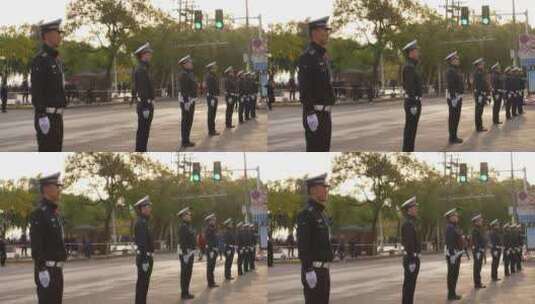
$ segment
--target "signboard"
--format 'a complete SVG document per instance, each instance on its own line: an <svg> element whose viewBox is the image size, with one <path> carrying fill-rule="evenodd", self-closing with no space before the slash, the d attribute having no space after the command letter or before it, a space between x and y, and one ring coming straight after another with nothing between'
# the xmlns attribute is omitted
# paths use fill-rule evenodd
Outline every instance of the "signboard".
<svg viewBox="0 0 535 304"><path fill-rule="evenodd" d="M535 58L535 35L529 35L523 34L519 36L519 54L518 54L521 59L534 58Z"/></svg>
<svg viewBox="0 0 535 304"><path fill-rule="evenodd" d="M527 233L527 247L530 248L535 248L535 227L529 227L531 228L527 228L526 235Z"/></svg>
<svg viewBox="0 0 535 304"><path fill-rule="evenodd" d="M251 203L250 208L251 218L252 222L256 223L260 239L260 248L267 248L268 228L268 224L267 195L263 190L254 190L250 191L250 201Z"/></svg>
<svg viewBox="0 0 535 304"><path fill-rule="evenodd" d="M250 191L250 199L251 203L250 210L251 214L255 215L256 214L267 214L267 194L264 192L260 190L254 190Z"/></svg>
<svg viewBox="0 0 535 304"><path fill-rule="evenodd" d="M520 223L525 224L535 223L535 194L530 193L523 191L517 192L517 209L518 219Z"/></svg>
<svg viewBox="0 0 535 304"><path fill-rule="evenodd" d="M259 72L266 71L268 67L267 48L265 41L259 38L253 38L251 41L251 61L253 65L254 70Z"/></svg>

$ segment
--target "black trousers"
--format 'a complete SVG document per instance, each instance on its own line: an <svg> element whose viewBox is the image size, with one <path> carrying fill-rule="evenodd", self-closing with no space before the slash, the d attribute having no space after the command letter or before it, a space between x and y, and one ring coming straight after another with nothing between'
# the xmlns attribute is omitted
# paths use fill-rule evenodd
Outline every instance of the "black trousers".
<svg viewBox="0 0 535 304"><path fill-rule="evenodd" d="M62 115L58 114L46 114L50 122L50 128L48 134L43 134L39 126L39 119L38 115L34 115L34 126L36 131L38 147L39 152L62 152L63 136L63 119Z"/></svg>
<svg viewBox="0 0 535 304"><path fill-rule="evenodd" d="M142 257L138 255L136 258L136 263L138 275L137 278L135 304L144 304L148 301L146 301L150 280L151 275L153 266L153 257ZM143 270L143 264L148 262L148 266L147 270Z"/></svg>
<svg viewBox="0 0 535 304"><path fill-rule="evenodd" d="M485 254L478 251L474 251L472 252L473 260L473 278L474 284L477 288L477 286L481 286L481 270L483 259L483 255Z"/></svg>
<svg viewBox="0 0 535 304"><path fill-rule="evenodd" d="M239 247L238 250L238 257L237 261L238 271L238 275L243 275L244 271L243 272L244 264L244 258L245 254L244 249L243 247Z"/></svg>
<svg viewBox="0 0 535 304"><path fill-rule="evenodd" d="M215 125L215 121L217 112L218 102L218 98L214 96L207 96L207 122L208 130L209 134L212 134L216 132ZM211 105L211 104L213 100L214 106Z"/></svg>
<svg viewBox="0 0 535 304"><path fill-rule="evenodd" d="M510 268L511 262L511 258L510 249L506 248L503 253L504 270L504 274L505 276L509 276L511 272L511 266Z"/></svg>
<svg viewBox="0 0 535 304"><path fill-rule="evenodd" d="M452 101L451 99L447 99L447 101L449 112L448 126L449 130L449 139L451 140L456 139L459 137L457 135L458 129L462 108L462 97L457 103L455 107L453 107Z"/></svg>
<svg viewBox="0 0 535 304"><path fill-rule="evenodd" d="M63 281L63 272L62 268L56 267L46 267L46 269L49 273L50 277L50 282L47 288L43 287L40 282L38 272L39 274L39 269L35 268L34 271L34 278L37 288L38 304L62 304L64 282Z"/></svg>
<svg viewBox="0 0 535 304"><path fill-rule="evenodd" d="M307 117L306 113L303 113L303 125L305 130L306 150L308 152L326 152L330 151L331 140L332 130L332 126L331 113L327 111L315 111L318 119L318 127L316 131L311 131L307 123Z"/></svg>
<svg viewBox="0 0 535 304"><path fill-rule="evenodd" d="M194 118L195 108L195 102L190 105L189 111L186 111L184 104L185 103L181 103L180 105L181 109L181 140L182 144L189 143L190 141L190 135L193 122Z"/></svg>
<svg viewBox="0 0 535 304"><path fill-rule="evenodd" d="M213 248L209 249L208 249L206 253L207 257L207 280L208 286L210 286L215 285L214 272L217 258L218 254L217 249Z"/></svg>
<svg viewBox="0 0 535 304"><path fill-rule="evenodd" d="M402 304L412 304L414 301L414 295L417 279L419 273L420 265L420 261L419 257L411 257L406 254L403 258L404 278L402 294ZM412 271L410 265L413 264L414 268Z"/></svg>
<svg viewBox="0 0 535 304"><path fill-rule="evenodd" d="M525 99L523 91L519 93L519 104L518 111L519 109L519 114L523 114L524 110L523 109Z"/></svg>
<svg viewBox="0 0 535 304"><path fill-rule="evenodd" d="M253 270L255 269L255 262L256 252L256 248L254 247L252 247L250 255L250 260L249 258L250 264L250 269Z"/></svg>
<svg viewBox="0 0 535 304"><path fill-rule="evenodd" d="M484 111L484 107L486 102L485 99L486 97L482 95L476 94L474 94L475 106L475 124L476 130L481 130L483 129L483 125L482 116Z"/></svg>
<svg viewBox="0 0 535 304"><path fill-rule="evenodd" d="M227 247L225 251L225 267L224 274L226 279L230 279L231 277L231 271L234 255L234 248L230 247Z"/></svg>
<svg viewBox="0 0 535 304"><path fill-rule="evenodd" d="M137 107L138 122L138 126L136 134L136 152L146 152L147 148L150 131L152 121L154 112L154 108L152 103L138 102ZM145 111L148 110L149 112L148 118L143 117L143 111Z"/></svg>
<svg viewBox="0 0 535 304"><path fill-rule="evenodd" d="M194 254L189 255L189 259L185 260L184 261L185 257L184 255L179 255L180 262L181 266L180 272L180 276L181 292L182 296L190 294L189 293L189 288L191 280L194 260Z"/></svg>
<svg viewBox="0 0 535 304"><path fill-rule="evenodd" d="M242 123L244 122L244 115L245 109L246 97L244 96L239 96L238 101L238 114L239 122Z"/></svg>
<svg viewBox="0 0 535 304"><path fill-rule="evenodd" d="M250 251L248 247L247 246L244 250L243 263L243 270L244 272L248 272L249 271L250 261Z"/></svg>
<svg viewBox="0 0 535 304"><path fill-rule="evenodd" d="M235 103L236 102L235 97L230 95L226 95L225 97L226 103L225 123L225 124L227 128L230 128L232 125L232 119Z"/></svg>
<svg viewBox="0 0 535 304"><path fill-rule="evenodd" d="M7 106L7 98L2 98L2 104L1 108L2 112L6 112Z"/></svg>
<svg viewBox="0 0 535 304"><path fill-rule="evenodd" d="M256 94L252 96L251 103L251 116L252 118L256 118L256 112L257 100L257 96Z"/></svg>
<svg viewBox="0 0 535 304"><path fill-rule="evenodd" d="M514 94L513 92L512 101L512 116L516 116L518 115L519 107L519 100L518 95L515 90Z"/></svg>
<svg viewBox="0 0 535 304"><path fill-rule="evenodd" d="M402 152L413 152L415 148L415 142L417 131L418 124L422 109L420 101L416 100L409 99L405 99L404 104L405 118L405 122L403 143ZM414 114L412 113L414 110Z"/></svg>
<svg viewBox="0 0 535 304"><path fill-rule="evenodd" d="M460 264L461 258L459 257L456 258L454 263L451 263L449 258L450 257L446 256L447 266L447 278L448 296L452 296L456 295L456 287L458 279L460 267Z"/></svg>
<svg viewBox="0 0 535 304"><path fill-rule="evenodd" d="M516 267L517 271L521 271L522 269L521 262L522 264L522 253L520 248L516 253Z"/></svg>
<svg viewBox="0 0 535 304"><path fill-rule="evenodd" d="M251 106L252 100L251 95L247 95L243 98L245 99L244 106L244 110L245 120L249 120L251 116Z"/></svg>
<svg viewBox="0 0 535 304"><path fill-rule="evenodd" d="M501 251L501 249L499 248L494 248L491 250L492 254L491 274L491 278L494 280L497 280L498 278L498 269L500 261Z"/></svg>
<svg viewBox="0 0 535 304"><path fill-rule="evenodd" d="M323 268L314 268L316 275L317 279L317 283L314 288L310 288L306 280L306 271L302 267L301 276L301 280L304 288L304 292L305 304L328 304L330 295L330 276L329 269Z"/></svg>
<svg viewBox="0 0 535 304"><path fill-rule="evenodd" d="M493 109L493 122L494 124L498 124L499 122L499 113L501 108L503 96L502 97L502 93L498 92L495 92L493 95L494 100Z"/></svg>
<svg viewBox="0 0 535 304"><path fill-rule="evenodd" d="M508 91L505 96L505 102L506 118L509 119L512 117L512 111L513 97L511 96L512 92Z"/></svg>
<svg viewBox="0 0 535 304"><path fill-rule="evenodd" d="M0 252L0 266L3 266L1 267L5 266L5 264L7 257L5 252Z"/></svg>

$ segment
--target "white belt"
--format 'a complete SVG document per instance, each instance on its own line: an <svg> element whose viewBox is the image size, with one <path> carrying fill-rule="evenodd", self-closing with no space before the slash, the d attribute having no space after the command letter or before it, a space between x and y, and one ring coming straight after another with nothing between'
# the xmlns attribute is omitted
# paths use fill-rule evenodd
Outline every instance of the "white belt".
<svg viewBox="0 0 535 304"><path fill-rule="evenodd" d="M414 253L410 255L405 251L404 250L404 254L409 256L418 257L420 256L420 253Z"/></svg>
<svg viewBox="0 0 535 304"><path fill-rule="evenodd" d="M53 267L62 268L64 264L64 262L58 261L46 261L45 264L48 267Z"/></svg>
<svg viewBox="0 0 535 304"><path fill-rule="evenodd" d="M149 256L153 256L153 253L151 252L147 252L146 255ZM139 255L141 255L141 252L138 250L135 252Z"/></svg>
<svg viewBox="0 0 535 304"><path fill-rule="evenodd" d="M315 111L319 111L330 112L331 110L331 106L329 105L314 105L314 109Z"/></svg>
<svg viewBox="0 0 535 304"><path fill-rule="evenodd" d="M64 108L57 108L51 107L47 107L45 110L47 114L57 114L62 115L63 113Z"/></svg>
<svg viewBox="0 0 535 304"><path fill-rule="evenodd" d="M329 269L329 264L328 262L324 262L316 261L312 263L312 266L315 268L322 268Z"/></svg>

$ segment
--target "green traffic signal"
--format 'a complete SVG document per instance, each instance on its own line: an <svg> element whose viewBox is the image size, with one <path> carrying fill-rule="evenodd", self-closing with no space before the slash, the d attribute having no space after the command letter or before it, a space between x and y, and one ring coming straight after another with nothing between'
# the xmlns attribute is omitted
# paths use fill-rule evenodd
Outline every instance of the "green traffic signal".
<svg viewBox="0 0 535 304"><path fill-rule="evenodd" d="M463 7L461 7L461 17L460 21L462 26L468 26L469 24L469 8L465 6Z"/></svg>
<svg viewBox="0 0 535 304"><path fill-rule="evenodd" d="M196 182L197 183L201 181L201 172L200 163L196 162L192 164L192 173L190 178L192 182Z"/></svg>
<svg viewBox="0 0 535 304"><path fill-rule="evenodd" d="M489 178L488 173L488 163L486 162L481 162L480 165L480 181L483 182L487 182Z"/></svg>
<svg viewBox="0 0 535 304"><path fill-rule="evenodd" d="M216 161L214 162L213 175L213 180L216 181L220 181L222 177L221 168L221 163L220 161Z"/></svg>
<svg viewBox="0 0 535 304"><path fill-rule="evenodd" d="M459 182L462 183L466 183L468 181L467 176L467 167L466 163L461 163L459 166Z"/></svg>
<svg viewBox="0 0 535 304"><path fill-rule="evenodd" d="M218 21L216 23L216 29L222 29L223 27L223 23Z"/></svg>
<svg viewBox="0 0 535 304"><path fill-rule="evenodd" d="M202 12L203 11L197 10L195 11L194 12L194 28L197 30L202 30L203 24L203 16Z"/></svg>
<svg viewBox="0 0 535 304"><path fill-rule="evenodd" d="M482 8L482 24L485 25L489 25L490 23L490 7L488 5L484 5Z"/></svg>
<svg viewBox="0 0 535 304"><path fill-rule="evenodd" d="M224 25L224 21L223 10L219 9L218 8L215 12L215 25L216 29L221 30L223 29Z"/></svg>

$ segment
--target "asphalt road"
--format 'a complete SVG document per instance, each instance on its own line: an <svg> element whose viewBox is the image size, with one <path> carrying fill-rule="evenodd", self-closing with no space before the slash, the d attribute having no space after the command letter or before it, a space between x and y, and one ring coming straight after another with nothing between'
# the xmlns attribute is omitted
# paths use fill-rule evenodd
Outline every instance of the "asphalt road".
<svg viewBox="0 0 535 304"><path fill-rule="evenodd" d="M105 151L120 152L126 152L135 150L135 138L137 127L137 115L134 107L127 104L116 104L114 105L90 106L68 108L64 114L64 151L69 152ZM233 123L238 127L231 129L225 129L225 110L224 99L220 97L220 101L216 118L216 129L222 135L209 138L207 128L207 109L204 99L197 103L193 127L190 139L197 144L194 148L188 148L187 151L267 151L267 116L265 110L258 108L256 120L251 120L239 125L236 111L233 117ZM33 109L14 109L4 113L0 113L0 151L37 151L37 146L33 118ZM180 111L176 101L157 101L148 144L149 151L167 152L179 150L180 136Z"/></svg>
<svg viewBox="0 0 535 304"><path fill-rule="evenodd" d="M428 99L424 100L416 141L416 151L535 151L535 122L532 105L525 106L525 114L512 120L505 121L505 111L501 111L501 119L505 123L496 127L492 125L492 106L486 106L483 119L484 126L490 130L485 133L475 133L473 98L469 97L463 104L462 114L458 134L466 142L456 145L449 145L448 140L448 110L445 100L441 98ZM401 151L404 123L404 113L401 101L387 101L370 104L352 104L335 106L332 111L333 129L331 151ZM269 151L305 151L304 130L302 124L302 109L298 106L279 106L269 113L268 140Z"/></svg>
<svg viewBox="0 0 535 304"><path fill-rule="evenodd" d="M215 303L228 304L240 303L263 304L267 303L267 266L259 263L256 270L229 282L224 281L222 261L218 261L215 272L215 281L221 287L208 290L206 280L206 262L195 262L190 291L196 296L194 300L180 301L179 264L178 258L174 255L156 255L148 296L148 303L168 304L175 303ZM137 273L134 263L134 256L104 260L78 261L67 263L64 269L64 277L65 285L63 304L93 304L97 303L108 304L130 304L134 302ZM33 275L33 263L8 264L6 268L0 268L0 304L15 304L36 303L35 286ZM236 265L233 265L233 275L237 277Z"/></svg>
<svg viewBox="0 0 535 304"><path fill-rule="evenodd" d="M535 303L535 264L532 262L524 265L524 271L504 279L502 265L499 269L499 276L503 279L497 283L490 282L490 255L488 259L488 263L483 265L482 279L487 288L476 291L473 287L472 270L472 264L463 257L457 291L463 297L460 301L450 302L446 301L447 291L446 279L447 273L445 258L441 255L423 256L415 294L415 303L428 304L442 303L483 304L514 303ZM367 303L394 304L401 303L401 293L403 277L403 270L400 257L386 258L333 264L330 271L331 277L331 296L330 303L341 304ZM268 300L270 304L284 304L303 303L302 286L300 279L300 264L277 264L269 269L268 292Z"/></svg>

